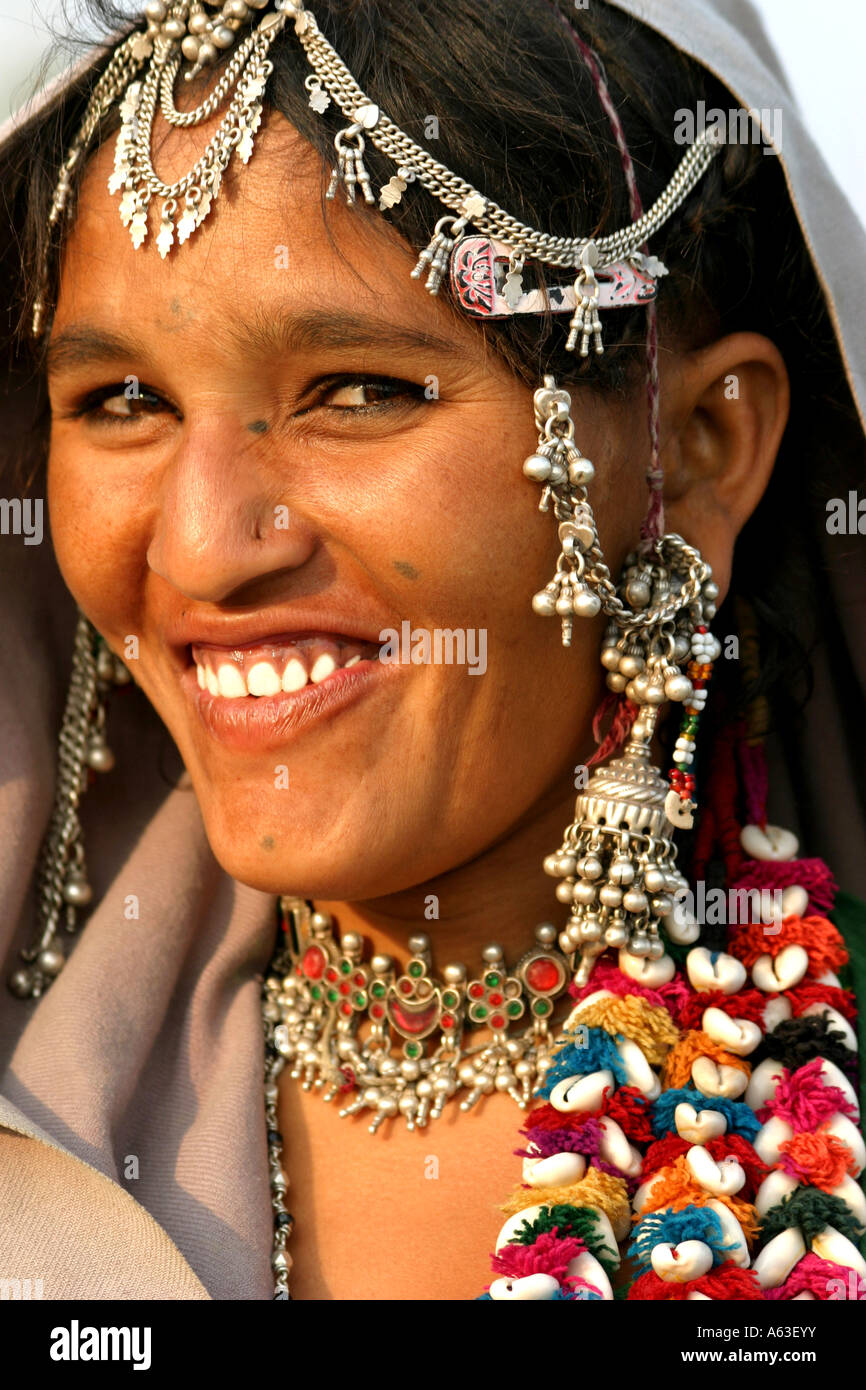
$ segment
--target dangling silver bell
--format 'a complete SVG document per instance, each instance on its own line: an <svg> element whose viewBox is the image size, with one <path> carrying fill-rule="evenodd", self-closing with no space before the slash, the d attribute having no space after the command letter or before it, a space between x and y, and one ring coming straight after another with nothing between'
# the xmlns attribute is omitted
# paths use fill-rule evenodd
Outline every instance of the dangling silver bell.
<svg viewBox="0 0 866 1390"><path fill-rule="evenodd" d="M61 951L49 947L40 952L37 958L37 965L44 974L54 977L60 973L65 963L65 957Z"/></svg>
<svg viewBox="0 0 866 1390"><path fill-rule="evenodd" d="M71 874L62 887L62 896L67 903L74 906L86 906L91 900L93 895L91 886L82 874Z"/></svg>
<svg viewBox="0 0 866 1390"><path fill-rule="evenodd" d="M85 761L89 767L98 772L108 772L115 766L115 756L103 738L95 737L88 742L85 753Z"/></svg>
<svg viewBox="0 0 866 1390"><path fill-rule="evenodd" d="M18 998L23 999L31 996L34 983L34 977L31 971L23 969L13 973L10 977L8 982L11 992Z"/></svg>

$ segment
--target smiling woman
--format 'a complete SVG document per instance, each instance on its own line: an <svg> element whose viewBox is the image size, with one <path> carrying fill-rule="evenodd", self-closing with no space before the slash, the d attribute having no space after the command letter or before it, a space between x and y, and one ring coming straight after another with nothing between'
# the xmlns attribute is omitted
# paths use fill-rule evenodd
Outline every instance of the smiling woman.
<svg viewBox="0 0 866 1390"><path fill-rule="evenodd" d="M10 1002L0 1017L0 1253L13 1271L59 1215L57 1189L76 1192L69 1254L44 1256L44 1297L426 1299L783 1299L866 1295L866 1265L856 1245L866 1224L851 967L866 917L818 855L863 892L854 720L853 544L824 527L829 500L855 486L864 438L853 392L865 349L841 286L843 206L790 106L756 20L741 5L667 0L639 24L626 0L578 11L550 0L417 3L152 3L5 141L5 273L14 305L5 478L48 499L52 543L35 557L3 540L5 634L15 652L1 706L11 758L2 802ZM773 151L747 119L678 146L683 111L736 107L771 92L784 104L785 149ZM521 1122L522 1185L506 1196ZM737 912L695 913L714 891ZM48 744L61 722L56 787ZM702 52L686 37L701 16Z"/></svg>

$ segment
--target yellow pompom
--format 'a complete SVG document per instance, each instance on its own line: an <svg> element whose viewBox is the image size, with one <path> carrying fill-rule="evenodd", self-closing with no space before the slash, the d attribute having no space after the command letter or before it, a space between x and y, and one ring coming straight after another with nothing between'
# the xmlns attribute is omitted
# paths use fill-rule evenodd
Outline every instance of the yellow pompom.
<svg viewBox="0 0 866 1390"><path fill-rule="evenodd" d="M622 1035L636 1043L641 1049L650 1065L660 1065L680 1038L680 1032L665 1008L651 1004L644 997L634 995L608 997L577 1006L569 1017L567 1025L573 1029L581 1025L588 1027L599 1027L613 1036Z"/></svg>

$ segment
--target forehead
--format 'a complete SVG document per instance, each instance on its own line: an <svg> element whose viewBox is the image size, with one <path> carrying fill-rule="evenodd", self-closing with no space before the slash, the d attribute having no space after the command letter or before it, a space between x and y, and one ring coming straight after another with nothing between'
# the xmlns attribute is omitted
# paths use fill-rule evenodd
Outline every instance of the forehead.
<svg viewBox="0 0 866 1390"><path fill-rule="evenodd" d="M363 309L432 328L436 325L474 351L481 349L481 334L444 297L434 298L410 274L418 254L372 206L347 204L341 190L333 201L323 200L329 174L318 152L278 113L268 114L246 167L233 158L210 214L188 240L161 258L156 245L162 200L154 197L149 211L149 235L137 250L119 215L120 195L110 195L107 186L114 159L114 136L90 157L63 255L55 327L82 317L113 321L157 322L168 308L180 304L189 312L261 318L276 298L302 308ZM173 128L152 153L158 176L168 183L184 175L199 158L212 131L203 127L193 131Z"/></svg>

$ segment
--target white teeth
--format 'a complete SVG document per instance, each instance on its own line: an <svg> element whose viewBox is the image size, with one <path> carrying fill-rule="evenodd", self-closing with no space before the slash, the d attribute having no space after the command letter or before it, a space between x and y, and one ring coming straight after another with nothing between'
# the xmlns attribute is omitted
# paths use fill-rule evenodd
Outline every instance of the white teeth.
<svg viewBox="0 0 866 1390"><path fill-rule="evenodd" d="M303 688L307 683L308 678L306 670L302 662L297 658L291 658L286 665L282 678L281 687L284 692L290 693Z"/></svg>
<svg viewBox="0 0 866 1390"><path fill-rule="evenodd" d="M218 669L218 690L220 695L225 698L238 698L246 696L247 688L242 674L238 667L229 663L225 663Z"/></svg>
<svg viewBox="0 0 866 1390"><path fill-rule="evenodd" d="M335 653L320 648L309 673L304 659L299 656L290 656L280 676L281 662L277 654L270 660L260 659L250 666L241 665L238 661L224 661L214 670L210 663L213 658L207 653L201 661L195 660L197 683L200 689L207 689L211 695L231 699L235 699L251 696L256 698L274 696L282 692L295 693L305 688L308 683L320 684L342 667ZM357 652L342 664L347 668L356 666L364 660L363 654Z"/></svg>
<svg viewBox="0 0 866 1390"><path fill-rule="evenodd" d="M321 654L314 663L310 672L310 681L315 684L320 683L337 669L337 663L331 654L326 652Z"/></svg>
<svg viewBox="0 0 866 1390"><path fill-rule="evenodd" d="M261 661L254 664L247 674L247 687L250 695L257 696L270 696L279 693L282 688L280 677L272 663Z"/></svg>

